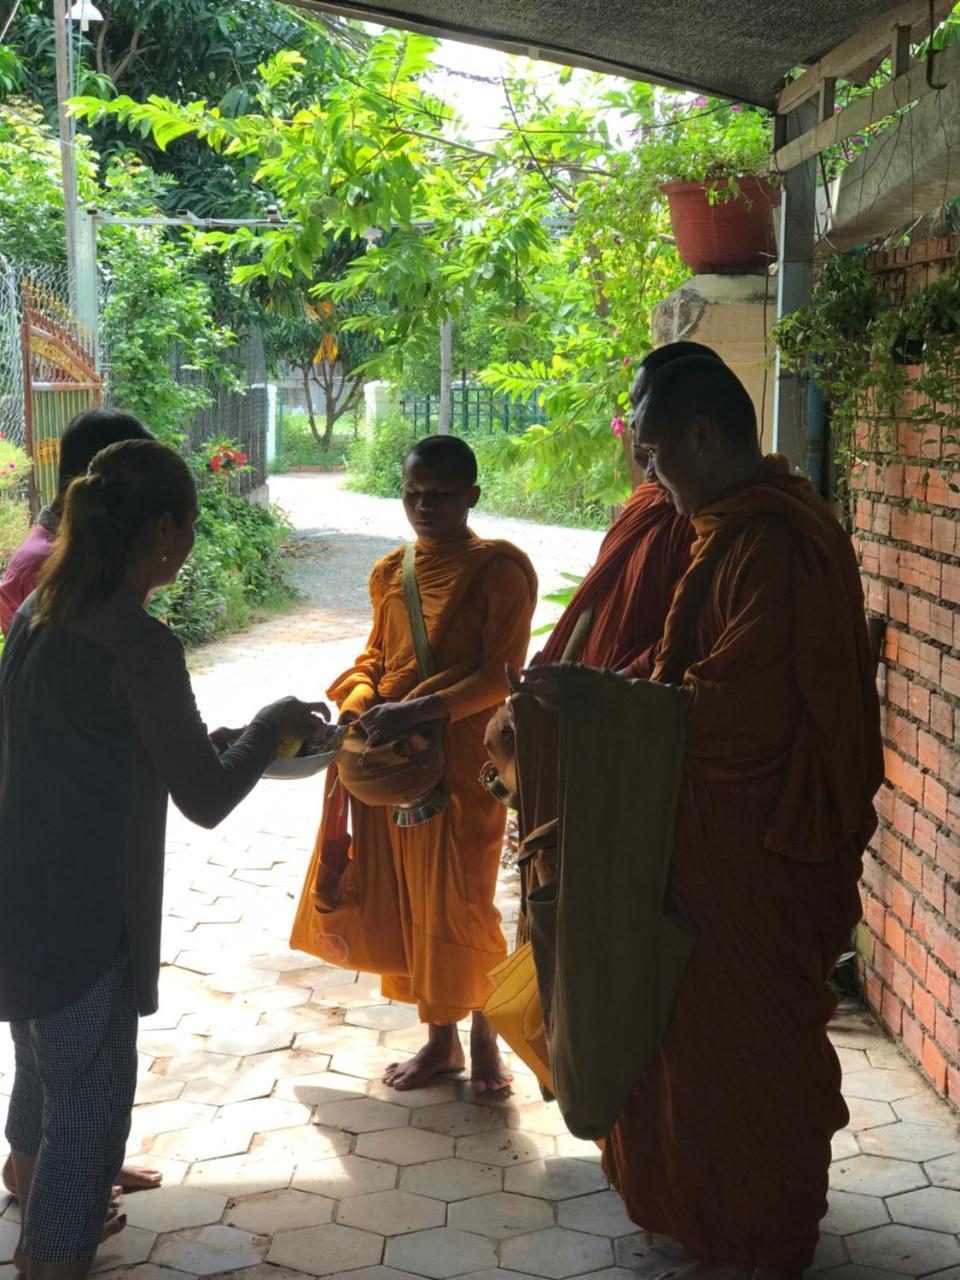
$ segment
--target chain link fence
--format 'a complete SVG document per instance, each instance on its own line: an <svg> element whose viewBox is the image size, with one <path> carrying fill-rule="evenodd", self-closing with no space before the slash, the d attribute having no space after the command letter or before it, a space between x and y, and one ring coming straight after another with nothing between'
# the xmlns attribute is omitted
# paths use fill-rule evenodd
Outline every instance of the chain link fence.
<svg viewBox="0 0 960 1280"><path fill-rule="evenodd" d="M192 450L201 447L203 443L225 437L235 440L248 459L250 469L237 478L237 492L250 492L265 483L267 475L266 441L269 417L267 374L262 338L258 330L252 331L220 356L225 370L234 374L234 386L215 373L186 368L177 352L170 353L172 374L180 383L204 386L212 403L197 413L188 433L184 448ZM0 431L10 440L22 446L24 438L24 395L20 324L22 317L22 286L25 282L65 300L70 295L66 265L33 265L12 263L0 254ZM105 403L110 404L109 354L102 324L98 336L98 365L105 384ZM109 278L101 272L99 284L99 310L102 318L109 295Z"/></svg>

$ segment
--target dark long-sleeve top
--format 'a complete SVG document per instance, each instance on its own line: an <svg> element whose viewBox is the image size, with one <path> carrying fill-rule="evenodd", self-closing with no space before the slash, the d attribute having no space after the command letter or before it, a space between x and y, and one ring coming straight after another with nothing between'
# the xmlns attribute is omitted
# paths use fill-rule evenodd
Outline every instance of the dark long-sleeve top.
<svg viewBox="0 0 960 1280"><path fill-rule="evenodd" d="M120 591L68 625L31 627L33 597L17 611L0 665L0 1021L38 1017L69 1005L107 969L121 944L128 946L139 1012L146 1015L157 1008L165 830L168 795L189 820L211 829L249 792L276 751L279 737L270 720L255 718L235 745L219 756L198 713L181 644L165 625L149 617L133 596Z"/></svg>

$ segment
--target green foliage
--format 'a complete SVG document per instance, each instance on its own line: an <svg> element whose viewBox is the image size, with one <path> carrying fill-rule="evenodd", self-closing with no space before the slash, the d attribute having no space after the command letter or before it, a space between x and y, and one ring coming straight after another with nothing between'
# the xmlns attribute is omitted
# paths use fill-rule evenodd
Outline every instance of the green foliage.
<svg viewBox="0 0 960 1280"><path fill-rule="evenodd" d="M580 585L583 581L583 576L567 573L561 573L561 578L566 581L569 585L544 593L543 598L546 602L557 605L564 609L571 603ZM536 637L550 634L554 629L555 623L551 622L533 631L532 635Z"/></svg>
<svg viewBox="0 0 960 1280"><path fill-rule="evenodd" d="M290 588L284 583L282 545L291 528L279 509L264 509L228 492L226 486L212 479L200 486L196 545L175 583L155 596L150 611L165 620L186 645L196 645L219 634L229 633L249 623L259 611L279 607L294 597ZM195 461L195 472L209 474L207 455Z"/></svg>
<svg viewBox="0 0 960 1280"><path fill-rule="evenodd" d="M895 305L857 255L836 255L827 262L815 282L811 304L783 318L772 330L787 368L806 373L812 370L830 405L831 440L843 493L850 474L870 459L881 466L909 458L946 475L950 488L960 491L960 381L956 354L960 341L960 257L949 272Z"/></svg>
<svg viewBox="0 0 960 1280"><path fill-rule="evenodd" d="M609 507L595 495L605 490L608 481L602 462L585 473L573 476L568 484L544 484L542 467L535 453L514 446L511 440L500 437L482 437L470 441L478 459L481 489L480 508L488 513L571 527L606 528L609 522Z"/></svg>
<svg viewBox="0 0 960 1280"><path fill-rule="evenodd" d="M382 497L400 497L402 493L402 466L404 458L416 441L412 425L400 415L391 415L383 418L368 426L349 449L347 457L348 474L347 488Z"/></svg>
<svg viewBox="0 0 960 1280"><path fill-rule="evenodd" d="M349 452L358 437L353 433L334 434L328 449L319 444L310 428L308 415L298 412L285 412L282 431L282 453L277 470L299 466L324 466L339 467L345 465Z"/></svg>

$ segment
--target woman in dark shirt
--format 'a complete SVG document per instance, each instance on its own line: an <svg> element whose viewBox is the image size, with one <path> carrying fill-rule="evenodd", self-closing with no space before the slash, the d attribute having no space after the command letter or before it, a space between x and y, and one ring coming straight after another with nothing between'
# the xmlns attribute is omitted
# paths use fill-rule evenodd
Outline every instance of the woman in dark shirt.
<svg viewBox="0 0 960 1280"><path fill-rule="evenodd" d="M60 535L35 592L16 613L0 668L0 1020L9 1020L17 1054L7 1128L24 1217L17 1263L32 1280L83 1280L100 1239L112 1184L121 1165L135 1095L137 1018L157 1008L165 820L168 795L189 819L212 828L249 792L285 738L306 738L318 732L320 705L285 699L261 710L234 743L220 754L197 712L181 645L144 607L153 590L173 581L193 546L197 501L190 470L176 453L153 441L131 441L105 448L68 491Z"/></svg>

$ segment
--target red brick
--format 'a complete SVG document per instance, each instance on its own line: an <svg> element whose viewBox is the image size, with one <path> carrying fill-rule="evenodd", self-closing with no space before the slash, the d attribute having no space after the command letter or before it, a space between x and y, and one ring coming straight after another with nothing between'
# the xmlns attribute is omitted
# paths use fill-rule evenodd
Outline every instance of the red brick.
<svg viewBox="0 0 960 1280"><path fill-rule="evenodd" d="M950 998L950 981L948 976L934 961L929 961L927 966L926 987L933 997L945 1010L949 1010Z"/></svg>
<svg viewBox="0 0 960 1280"><path fill-rule="evenodd" d="M942 594L943 598L955 604L960 603L960 567L944 563L942 567L940 578L941 585L939 594ZM936 591L930 594L938 594Z"/></svg>
<svg viewBox="0 0 960 1280"><path fill-rule="evenodd" d="M915 900L914 896L906 886L894 880L890 887L890 908L894 915L908 928L912 926L914 911ZM897 954L903 956L903 952L898 951Z"/></svg>
<svg viewBox="0 0 960 1280"><path fill-rule="evenodd" d="M948 1078L947 1091L947 1096L955 1105L960 1106L960 1069L954 1067L948 1064L947 1073Z"/></svg>
<svg viewBox="0 0 960 1280"><path fill-rule="evenodd" d="M905 882L918 894L922 894L922 879L923 861L920 855L904 846L901 851L900 873Z"/></svg>
<svg viewBox="0 0 960 1280"><path fill-rule="evenodd" d="M934 1035L936 1022L936 1006L934 1000L920 985L915 982L910 1003L911 1010L926 1032Z"/></svg>
<svg viewBox="0 0 960 1280"><path fill-rule="evenodd" d="M919 1024L905 1008L902 1015L902 1036L904 1045L917 1061L921 1061L923 1050L923 1034Z"/></svg>
<svg viewBox="0 0 960 1280"><path fill-rule="evenodd" d="M902 497L904 490L904 465L890 463L885 466L882 481L883 492L889 497L898 498Z"/></svg>
<svg viewBox="0 0 960 1280"><path fill-rule="evenodd" d="M927 632L932 638L946 645L954 645L955 623L957 619L956 611L931 602L929 613L929 621Z"/></svg>
<svg viewBox="0 0 960 1280"><path fill-rule="evenodd" d="M889 614L888 603L888 589L885 583L875 578L864 578L865 605L868 609L882 616Z"/></svg>
<svg viewBox="0 0 960 1280"><path fill-rule="evenodd" d="M883 935L884 942L897 958L903 960L906 955L906 937L903 926L893 916L888 914L885 920Z"/></svg>
<svg viewBox="0 0 960 1280"><path fill-rule="evenodd" d="M871 542L866 542L861 539L857 543L855 550L858 556L861 568L864 573L874 575L879 575L880 569L878 544Z"/></svg>
<svg viewBox="0 0 960 1280"><path fill-rule="evenodd" d="M956 696L960 696L960 661L946 654L942 656L941 673L942 684L945 691Z"/></svg>
<svg viewBox="0 0 960 1280"><path fill-rule="evenodd" d="M952 704L948 700L936 694L932 694L930 704L930 724L933 731L948 739L953 739L954 733L953 725L954 721Z"/></svg>
<svg viewBox="0 0 960 1280"><path fill-rule="evenodd" d="M883 904L875 897L867 896L864 903L865 911L865 917L870 928L876 936L882 937L884 926L885 912Z"/></svg>
<svg viewBox="0 0 960 1280"><path fill-rule="evenodd" d="M944 1091L946 1087L946 1063L944 1055L932 1039L924 1038L921 1061L925 1071L939 1090Z"/></svg>
<svg viewBox="0 0 960 1280"><path fill-rule="evenodd" d="M932 547L932 515L894 507L891 512L890 534L894 539L928 549Z"/></svg>
<svg viewBox="0 0 960 1280"><path fill-rule="evenodd" d="M960 753L949 747L943 746L940 751L940 763L936 771L941 780L946 786L954 791L960 791Z"/></svg>
<svg viewBox="0 0 960 1280"><path fill-rule="evenodd" d="M879 571L880 576L899 582L901 578L900 558L901 554L898 548L882 543L878 545Z"/></svg>
<svg viewBox="0 0 960 1280"><path fill-rule="evenodd" d="M923 803L925 808L935 817L945 822L947 818L947 794L944 785L928 774L924 781L924 790Z"/></svg>
<svg viewBox="0 0 960 1280"><path fill-rule="evenodd" d="M890 670L887 674L886 690L887 700L895 706L904 710L908 710L910 682L903 674ZM960 678L960 663L958 663L958 678Z"/></svg>
<svg viewBox="0 0 960 1280"><path fill-rule="evenodd" d="M906 944L906 960L908 965L915 977L921 984L925 983L928 964L927 952L924 944L911 935L907 935Z"/></svg>
<svg viewBox="0 0 960 1280"><path fill-rule="evenodd" d="M920 649L921 643L919 637L907 632L898 631L893 633L888 633L888 647L893 646L892 660L914 673L920 673Z"/></svg>
<svg viewBox="0 0 960 1280"><path fill-rule="evenodd" d="M936 647L927 642L921 642L919 646L919 673L922 678L933 684L939 684L941 676L941 653Z"/></svg>
<svg viewBox="0 0 960 1280"><path fill-rule="evenodd" d="M880 832L880 853L883 863L896 873L900 873L903 845L890 830L885 829Z"/></svg>
<svg viewBox="0 0 960 1280"><path fill-rule="evenodd" d="M908 710L915 719L925 724L930 722L930 692L918 685L910 685L908 692Z"/></svg>
<svg viewBox="0 0 960 1280"><path fill-rule="evenodd" d="M872 517L872 531L881 538L889 538L891 531L891 517L893 509L889 503L879 501L873 502Z"/></svg>
<svg viewBox="0 0 960 1280"><path fill-rule="evenodd" d="M895 622L907 625L909 612L909 594L900 587L889 586L888 591L888 610L890 618Z"/></svg>
<svg viewBox="0 0 960 1280"><path fill-rule="evenodd" d="M921 813L917 813L915 819L913 840L917 847L931 858L935 858L936 848L937 828L931 820Z"/></svg>
<svg viewBox="0 0 960 1280"><path fill-rule="evenodd" d="M895 793L893 801L892 824L896 831L907 839L912 839L915 816L915 810L908 800L901 795Z"/></svg>
<svg viewBox="0 0 960 1280"><path fill-rule="evenodd" d="M933 550L953 555L956 547L956 524L954 520L948 517L934 516L932 520L932 546Z"/></svg>
<svg viewBox="0 0 960 1280"><path fill-rule="evenodd" d="M960 891L952 887L951 882L945 882L944 903L944 919L954 928L960 930Z"/></svg>
<svg viewBox="0 0 960 1280"><path fill-rule="evenodd" d="M954 1059L960 1058L960 1030L955 1019L942 1009L937 1009L936 1014L935 1037L938 1045L943 1051L945 1055Z"/></svg>
<svg viewBox="0 0 960 1280"><path fill-rule="evenodd" d="M944 903L944 881L933 866L924 865L922 876L922 892L925 899L935 910L942 912Z"/></svg>
<svg viewBox="0 0 960 1280"><path fill-rule="evenodd" d="M900 754L914 760L918 760L918 731L916 725L897 712L888 710L884 718L883 732L886 740L890 742Z"/></svg>
<svg viewBox="0 0 960 1280"><path fill-rule="evenodd" d="M885 752L886 764L886 775L890 782L919 804L923 803L924 779L920 769L908 763L894 751L887 747Z"/></svg>
<svg viewBox="0 0 960 1280"><path fill-rule="evenodd" d="M948 931L946 927L935 920L926 921L925 929L929 944L928 949L938 962L947 970L954 973L960 972L960 940Z"/></svg>
<svg viewBox="0 0 960 1280"><path fill-rule="evenodd" d="M899 579L905 586L913 587L930 595L938 596L941 592L942 569L949 567L913 551L901 551L899 557ZM960 591L960 576L958 576L957 590Z"/></svg>
<svg viewBox="0 0 960 1280"><path fill-rule="evenodd" d="M904 964L894 961L892 986L896 994L909 1006L912 1002L914 983L912 976Z"/></svg>
<svg viewBox="0 0 960 1280"><path fill-rule="evenodd" d="M882 1019L895 1035L899 1035L902 1027L903 1006L901 1001L887 988L882 988L878 981L877 985L879 989L876 997L870 999L871 1006L880 1012ZM868 999L870 994L868 985Z"/></svg>
<svg viewBox="0 0 960 1280"><path fill-rule="evenodd" d="M887 985L892 987L896 960L889 948L878 942L875 948L874 961L875 970ZM960 987L957 992L960 993Z"/></svg>
<svg viewBox="0 0 960 1280"><path fill-rule="evenodd" d="M936 842L936 863L945 874L955 877L960 877L960 844L951 830L948 829L938 832Z"/></svg>
<svg viewBox="0 0 960 1280"><path fill-rule="evenodd" d="M940 745L938 739L929 733L922 731L915 735L917 748L914 754L920 766L935 773L940 773ZM899 744L895 743L900 750Z"/></svg>

